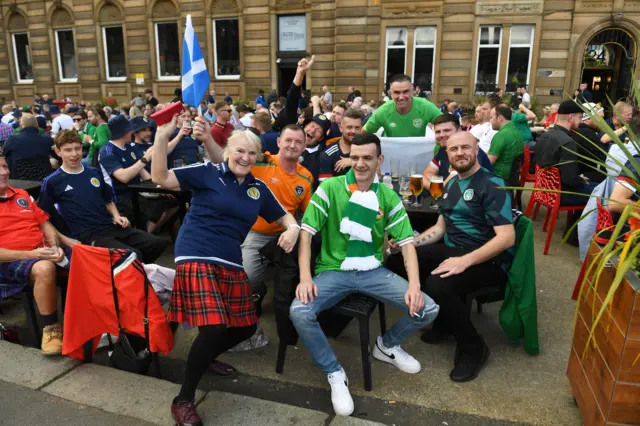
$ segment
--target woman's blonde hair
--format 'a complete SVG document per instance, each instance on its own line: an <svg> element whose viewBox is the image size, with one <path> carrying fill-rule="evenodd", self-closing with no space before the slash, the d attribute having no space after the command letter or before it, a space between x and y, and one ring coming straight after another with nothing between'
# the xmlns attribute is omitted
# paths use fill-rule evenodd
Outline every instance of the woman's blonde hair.
<svg viewBox="0 0 640 426"><path fill-rule="evenodd" d="M130 118L134 118L139 116L143 116L143 114L141 110L138 107L134 106L129 109L129 114Z"/></svg>
<svg viewBox="0 0 640 426"><path fill-rule="evenodd" d="M234 131L231 136L228 140L223 156L226 162L229 158L231 149L233 145L244 137L245 138L256 147L258 153L262 153L262 145L260 137L254 133L248 130L242 131Z"/></svg>

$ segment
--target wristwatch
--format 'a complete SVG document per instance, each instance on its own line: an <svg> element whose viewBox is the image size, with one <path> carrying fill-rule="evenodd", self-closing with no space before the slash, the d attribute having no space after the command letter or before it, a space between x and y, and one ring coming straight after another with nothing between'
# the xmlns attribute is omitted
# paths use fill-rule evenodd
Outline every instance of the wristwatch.
<svg viewBox="0 0 640 426"><path fill-rule="evenodd" d="M143 157L139 160L144 164L145 164L145 165L149 163L149 159L148 161L145 157Z"/></svg>

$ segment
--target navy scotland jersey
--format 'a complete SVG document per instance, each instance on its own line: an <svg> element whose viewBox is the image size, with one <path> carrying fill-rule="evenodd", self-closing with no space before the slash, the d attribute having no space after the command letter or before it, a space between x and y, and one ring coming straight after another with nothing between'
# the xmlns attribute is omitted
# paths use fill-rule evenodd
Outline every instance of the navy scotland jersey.
<svg viewBox="0 0 640 426"><path fill-rule="evenodd" d="M105 205L114 201L112 189L105 183L100 171L92 167L83 167L82 171L78 173L66 172L62 167L44 179L41 188L38 204L41 209L51 215L55 208L60 213L72 236L76 237L88 231L96 232L108 228L113 225L112 219L106 209Z"/></svg>
<svg viewBox="0 0 640 426"><path fill-rule="evenodd" d="M132 142L129 144L137 155L138 159L142 158L145 154L147 150L153 146L152 144L141 144L134 142ZM146 165L145 166L145 170L150 173L151 171L151 165L150 163Z"/></svg>
<svg viewBox="0 0 640 426"><path fill-rule="evenodd" d="M470 177L461 180L457 174L447 182L438 213L443 216L446 226L444 241L447 246L466 249L470 252L476 250L496 236L493 227L504 225L513 224L511 197L509 191L497 188L504 185L504 181L485 169L481 168ZM513 247L499 255L493 260L507 270L510 265L513 257Z"/></svg>
<svg viewBox="0 0 640 426"><path fill-rule="evenodd" d="M271 223L281 218L287 213L264 182L249 174L240 185L226 162L218 164L208 163L191 165L173 170L182 190L194 190L189 211L181 228L175 246L175 263L198 262L217 264L230 269L243 270L242 261L241 245L259 216Z"/></svg>
<svg viewBox="0 0 640 426"><path fill-rule="evenodd" d="M350 168L351 167L346 167L339 172L335 172L335 165L341 158L349 158L350 153L343 153L338 142L328 146L324 152L320 155L320 159L319 180L322 181L330 177L337 176L346 175Z"/></svg>
<svg viewBox="0 0 640 426"><path fill-rule="evenodd" d="M140 179L139 175L135 177L126 184L121 182L113 177L113 173L120 169L125 169L130 167L140 160L141 157L136 149L127 144L122 149L111 141L99 150L99 162L105 182L113 188L115 202L122 198L130 196L129 184L136 184L140 183Z"/></svg>
<svg viewBox="0 0 640 426"><path fill-rule="evenodd" d="M179 159L185 161L184 165L198 163L198 149L199 145L198 141L189 135L190 136L184 136L178 143L174 150L168 156L168 166L170 169L174 167L174 161ZM176 137L179 131L177 128L169 139L171 141Z"/></svg>

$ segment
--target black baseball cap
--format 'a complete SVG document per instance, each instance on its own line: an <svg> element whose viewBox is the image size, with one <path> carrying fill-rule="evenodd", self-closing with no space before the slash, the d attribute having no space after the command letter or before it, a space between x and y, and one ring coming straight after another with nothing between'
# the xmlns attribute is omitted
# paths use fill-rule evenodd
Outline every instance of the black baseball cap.
<svg viewBox="0 0 640 426"><path fill-rule="evenodd" d="M579 104L572 100L564 100L559 106L558 110L558 114L563 115L580 113L582 115L583 111Z"/></svg>

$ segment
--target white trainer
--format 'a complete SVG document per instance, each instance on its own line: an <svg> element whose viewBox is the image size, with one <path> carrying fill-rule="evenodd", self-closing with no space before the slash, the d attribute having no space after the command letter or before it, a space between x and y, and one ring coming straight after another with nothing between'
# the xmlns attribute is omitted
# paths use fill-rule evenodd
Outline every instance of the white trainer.
<svg viewBox="0 0 640 426"><path fill-rule="evenodd" d="M382 338L379 336L374 346L372 353L373 357L381 361L389 363L401 370L407 373L416 374L421 371L421 366L419 362L405 351L399 345L391 348L386 348L383 343Z"/></svg>
<svg viewBox="0 0 640 426"><path fill-rule="evenodd" d="M334 410L337 415L346 416L350 416L354 410L354 403L348 388L348 380L345 372L342 368L340 371L328 374L328 378L331 388L331 398Z"/></svg>

